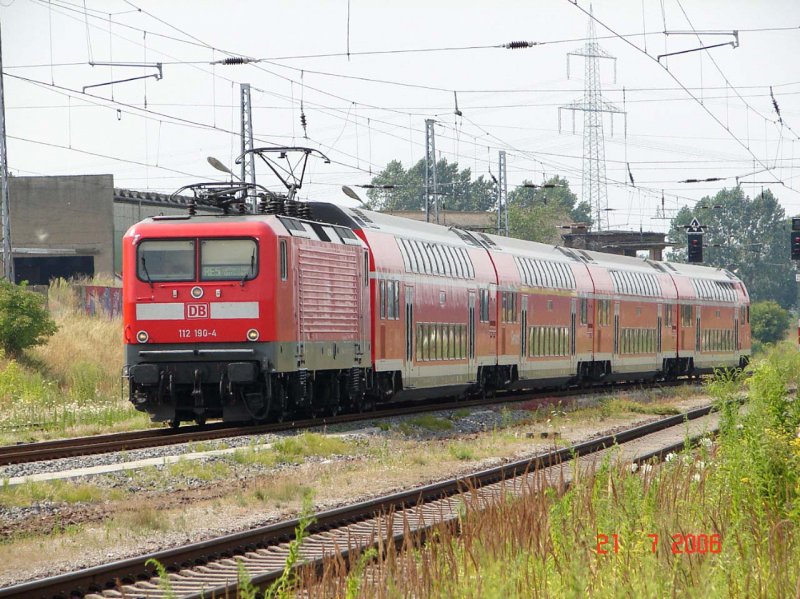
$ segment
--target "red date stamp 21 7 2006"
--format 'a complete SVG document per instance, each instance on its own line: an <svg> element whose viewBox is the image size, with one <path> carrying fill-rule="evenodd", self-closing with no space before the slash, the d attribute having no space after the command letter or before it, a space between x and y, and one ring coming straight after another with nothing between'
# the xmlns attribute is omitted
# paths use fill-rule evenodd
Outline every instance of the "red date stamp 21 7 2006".
<svg viewBox="0 0 800 599"><path fill-rule="evenodd" d="M671 535L671 550L673 554L695 554L720 553L722 548L721 534L685 534L679 533ZM596 550L598 554L618 553L620 549L620 537L617 533L609 535L603 534L597 534L597 546ZM651 542L651 550L654 554L658 550L659 535L655 533L647 534Z"/></svg>

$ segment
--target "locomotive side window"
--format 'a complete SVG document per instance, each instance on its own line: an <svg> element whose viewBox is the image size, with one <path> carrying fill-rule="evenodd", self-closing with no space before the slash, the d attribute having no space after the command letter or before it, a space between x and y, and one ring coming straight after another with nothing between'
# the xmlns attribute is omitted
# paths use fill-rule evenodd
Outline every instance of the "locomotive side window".
<svg viewBox="0 0 800 599"><path fill-rule="evenodd" d="M287 256L287 246L285 240L280 240L280 270L281 280L287 280L288 269Z"/></svg>
<svg viewBox="0 0 800 599"><path fill-rule="evenodd" d="M258 270L257 244L253 239L205 239L200 242L200 280L251 280L256 277Z"/></svg>
<svg viewBox="0 0 800 599"><path fill-rule="evenodd" d="M585 298L580 298L580 325L584 325L588 324L588 300Z"/></svg>
<svg viewBox="0 0 800 599"><path fill-rule="evenodd" d="M195 280L195 240L145 240L140 243L138 248L137 271L139 279L147 282L168 281L190 281Z"/></svg>

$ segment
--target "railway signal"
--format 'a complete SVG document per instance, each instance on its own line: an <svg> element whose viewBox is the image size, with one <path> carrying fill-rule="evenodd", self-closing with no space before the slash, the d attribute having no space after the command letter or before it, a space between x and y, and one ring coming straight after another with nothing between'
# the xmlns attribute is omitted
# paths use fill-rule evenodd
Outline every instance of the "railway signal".
<svg viewBox="0 0 800 599"><path fill-rule="evenodd" d="M790 234L791 260L800 260L800 217L792 217L792 230Z"/></svg>
<svg viewBox="0 0 800 599"><path fill-rule="evenodd" d="M696 218L693 218L689 225L686 227L687 231L687 259L688 263L703 263L703 227Z"/></svg>

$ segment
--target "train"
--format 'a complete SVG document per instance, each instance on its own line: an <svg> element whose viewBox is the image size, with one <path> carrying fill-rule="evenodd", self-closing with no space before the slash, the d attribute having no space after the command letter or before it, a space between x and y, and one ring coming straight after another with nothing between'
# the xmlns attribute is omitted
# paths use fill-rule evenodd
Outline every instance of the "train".
<svg viewBox="0 0 800 599"><path fill-rule="evenodd" d="M476 396L505 390L549 388L692 377L721 368L743 368L750 358L750 300L745 284L727 269L672 263L543 244L424 222L323 202L307 202L299 209L214 215L168 215L151 217L133 226L123 238L123 319L127 386L131 403L154 420L176 427L185 422L211 419L264 422L369 409L388 402Z"/></svg>

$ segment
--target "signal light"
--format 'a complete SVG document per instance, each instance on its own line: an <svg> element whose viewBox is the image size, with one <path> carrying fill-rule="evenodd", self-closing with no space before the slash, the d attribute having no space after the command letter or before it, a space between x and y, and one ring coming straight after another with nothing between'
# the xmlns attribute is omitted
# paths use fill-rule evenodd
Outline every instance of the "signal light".
<svg viewBox="0 0 800 599"><path fill-rule="evenodd" d="M247 331L247 339L250 341L257 341L259 338L259 332L255 329L251 329Z"/></svg>
<svg viewBox="0 0 800 599"><path fill-rule="evenodd" d="M791 260L800 260L800 231L792 231L790 234Z"/></svg>
<svg viewBox="0 0 800 599"><path fill-rule="evenodd" d="M136 337L138 342L144 344L142 343L147 343L148 339L149 341L149 336L147 332L143 330L142 330L137 333Z"/></svg>
<svg viewBox="0 0 800 599"><path fill-rule="evenodd" d="M688 263L703 263L703 232L688 232Z"/></svg>

